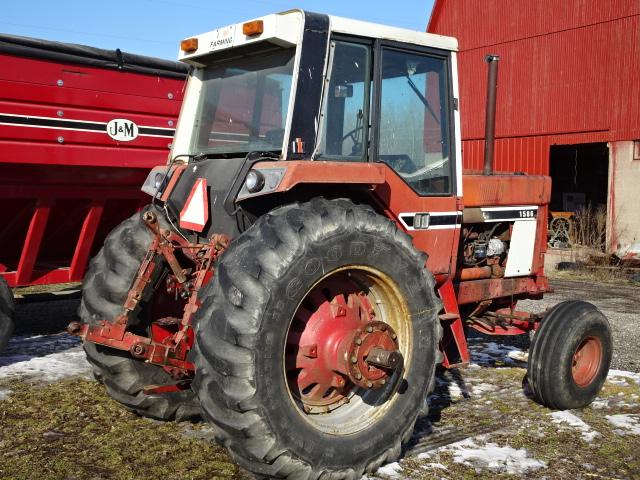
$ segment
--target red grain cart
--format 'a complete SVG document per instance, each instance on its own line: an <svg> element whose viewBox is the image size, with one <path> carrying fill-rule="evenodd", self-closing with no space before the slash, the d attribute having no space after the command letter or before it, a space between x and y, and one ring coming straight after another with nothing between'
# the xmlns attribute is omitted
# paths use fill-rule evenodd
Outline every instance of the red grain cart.
<svg viewBox="0 0 640 480"><path fill-rule="evenodd" d="M187 68L180 63L84 46L0 34L0 291L0 298L7 297L0 307L0 348L3 343L3 317L8 317L10 312L7 284L11 287L81 281L88 259L97 253L107 233L145 203L140 187L150 168L166 161L182 99Z"/></svg>

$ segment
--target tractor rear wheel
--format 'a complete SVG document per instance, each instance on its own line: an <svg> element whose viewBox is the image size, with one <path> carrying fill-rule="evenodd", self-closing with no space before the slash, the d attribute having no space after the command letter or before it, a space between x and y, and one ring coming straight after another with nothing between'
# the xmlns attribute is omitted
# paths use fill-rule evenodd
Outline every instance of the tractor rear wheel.
<svg viewBox="0 0 640 480"><path fill-rule="evenodd" d="M137 213L118 226L107 236L104 246L91 262L83 283L82 300L79 313L84 323L94 324L101 320L113 320L124 312L123 305L146 253L152 242L152 234L141 219L141 213ZM199 405L192 390L188 389L176 392L146 395L143 391L145 386L176 383L172 376L160 367L134 359L128 352L113 349L85 341L84 348L97 380L103 382L110 396L131 410L143 416L164 420L175 419L179 421L199 416ZM147 310L144 305L137 312L138 328L147 328L147 319L143 318Z"/></svg>
<svg viewBox="0 0 640 480"><path fill-rule="evenodd" d="M564 301L552 308L544 317L534 337L529 356L527 378L534 397L541 404L558 410L581 408L590 404L596 397L607 377L613 351L610 327L606 318L594 305L583 301Z"/></svg>
<svg viewBox="0 0 640 480"><path fill-rule="evenodd" d="M15 304L11 290L4 278L0 277L0 352L3 351L9 341L14 329L14 322Z"/></svg>
<svg viewBox="0 0 640 480"><path fill-rule="evenodd" d="M365 206L358 206L347 200L328 200L317 198L308 203L283 206L264 216L232 243L219 261L215 275L202 294L203 303L197 313L195 351L196 375L192 386L198 394L205 416L213 423L217 439L226 446L239 464L260 477L300 479L356 479L399 457L402 443L410 438L418 414L427 412L426 397L433 384L436 363L442 360L437 346L442 333L437 314L442 305L434 292L434 279L426 267L426 255L414 248L410 237L397 229L394 223Z"/></svg>

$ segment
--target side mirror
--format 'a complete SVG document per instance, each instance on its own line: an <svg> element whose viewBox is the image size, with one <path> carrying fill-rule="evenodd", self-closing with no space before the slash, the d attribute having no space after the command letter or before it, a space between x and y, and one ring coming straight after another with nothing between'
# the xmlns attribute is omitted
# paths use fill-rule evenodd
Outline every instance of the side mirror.
<svg viewBox="0 0 640 480"><path fill-rule="evenodd" d="M353 97L353 85L348 84L350 85L339 85L335 87L334 96L336 98L349 98Z"/></svg>

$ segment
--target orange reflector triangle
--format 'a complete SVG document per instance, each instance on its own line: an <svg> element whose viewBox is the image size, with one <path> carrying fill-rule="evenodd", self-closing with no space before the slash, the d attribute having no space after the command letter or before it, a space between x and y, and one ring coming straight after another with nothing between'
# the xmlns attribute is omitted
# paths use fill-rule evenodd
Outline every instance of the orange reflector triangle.
<svg viewBox="0 0 640 480"><path fill-rule="evenodd" d="M202 232L209 218L209 210L206 179L200 177L194 185L184 206L180 214L180 227L199 232Z"/></svg>

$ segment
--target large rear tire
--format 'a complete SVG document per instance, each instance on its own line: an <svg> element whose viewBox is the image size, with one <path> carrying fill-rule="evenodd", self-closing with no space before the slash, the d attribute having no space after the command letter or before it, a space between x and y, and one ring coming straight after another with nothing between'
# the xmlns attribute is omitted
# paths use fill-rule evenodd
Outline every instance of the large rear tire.
<svg viewBox="0 0 640 480"><path fill-rule="evenodd" d="M409 236L397 229L394 223L365 206L358 206L347 200L328 200L317 198L308 203L287 205L265 215L230 245L219 261L214 278L202 293L203 304L197 313L195 351L196 375L192 386L198 394L205 416L213 423L217 439L227 447L238 464L260 477L298 479L357 479L400 457L402 442L409 440L418 414L427 412L426 397L433 384L436 363L442 360L437 347L442 331L436 315L442 305L435 295L433 277L426 267L426 254L416 251ZM336 378L329 384L323 384L323 352L322 328L329 337L351 315L373 318L383 327L362 330L382 338L384 331L392 331L404 360L404 368L397 368L378 390L359 386L348 377ZM304 337L316 339L317 344L302 345ZM365 332L353 342L369 342ZM330 311L334 317L324 318Z"/></svg>
<svg viewBox="0 0 640 480"><path fill-rule="evenodd" d="M14 328L15 302L11 290L4 278L0 277L0 352L2 352L8 343L13 332Z"/></svg>
<svg viewBox="0 0 640 480"><path fill-rule="evenodd" d="M592 304L582 301L564 301L553 307L544 317L539 328L534 337L529 356L527 378L534 397L538 402L548 407L560 410L582 408L590 404L596 397L607 377L613 350L611 333L609 323L602 313Z"/></svg>
<svg viewBox="0 0 640 480"><path fill-rule="evenodd" d="M101 320L113 320L124 311L123 305L144 257L152 242L152 235L141 219L141 213L137 213L118 226L107 236L104 246L91 262L83 284L83 294L79 312L81 318L85 323L94 324ZM161 368L135 359L128 353L85 341L84 348L89 362L92 366L96 378L103 382L110 396L131 410L143 416L164 420L186 420L200 415L199 405L192 390L188 389L177 392L147 395L143 392L143 388L150 385L159 385L175 383L170 374ZM141 317L143 309L139 309L136 313ZM138 318L139 322L144 323L143 318Z"/></svg>

